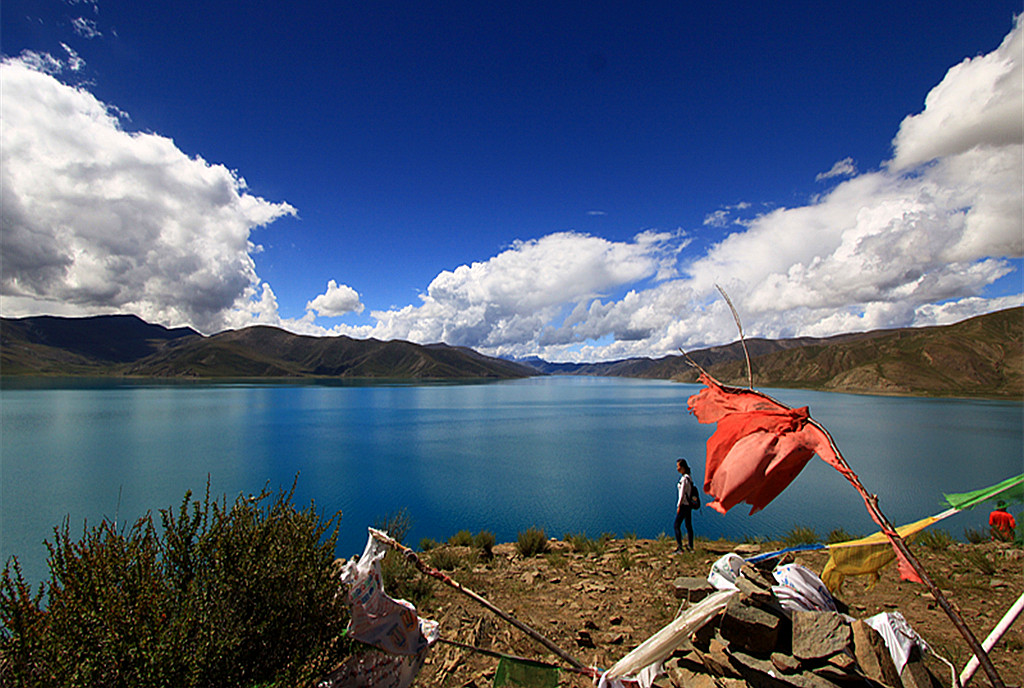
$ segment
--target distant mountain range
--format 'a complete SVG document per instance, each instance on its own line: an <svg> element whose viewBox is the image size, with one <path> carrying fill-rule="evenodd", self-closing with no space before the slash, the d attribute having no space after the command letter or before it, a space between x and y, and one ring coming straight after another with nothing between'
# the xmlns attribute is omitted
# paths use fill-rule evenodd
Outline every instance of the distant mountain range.
<svg viewBox="0 0 1024 688"><path fill-rule="evenodd" d="M746 343L751 359L754 387L785 387L874 394L1007 398L1024 399L1024 308L1013 308L969 319L953 325L873 331L822 338L803 338L779 340L748 339ZM621 376L696 382L698 373L683 355L655 359L640 358L604 363L578 364L554 364L535 359L520 360L545 374ZM722 382L745 387L749 383L742 344L738 341L728 345L688 352L689 358Z"/></svg>
<svg viewBox="0 0 1024 688"><path fill-rule="evenodd" d="M296 335L277 328L256 326L206 337L188 328L169 329L147 323L133 315L79 318L39 317L0 320L0 373L7 375L105 375L172 378L329 378L426 379L511 378L534 376L537 371L517 363L484 356L470 349L439 344L424 346L402 341L357 340L347 337L313 337Z"/></svg>
<svg viewBox="0 0 1024 688"><path fill-rule="evenodd" d="M101 375L180 378L242 378L501 379L553 374L613 376L696 381L697 372L684 355L587 364L551 363L538 358L510 361L485 356L470 349L439 344L425 346L402 341L357 340L347 337L308 337L261 325L204 337L190 328L168 329L129 315L81 318L39 317L0 320L0 372L4 375ZM983 315L949 326L884 330L827 337L778 340L747 339L755 387L789 387L860 393L1005 398L1024 398L1024 307ZM689 352L688 358L725 383L747 386L747 371L741 342Z"/></svg>

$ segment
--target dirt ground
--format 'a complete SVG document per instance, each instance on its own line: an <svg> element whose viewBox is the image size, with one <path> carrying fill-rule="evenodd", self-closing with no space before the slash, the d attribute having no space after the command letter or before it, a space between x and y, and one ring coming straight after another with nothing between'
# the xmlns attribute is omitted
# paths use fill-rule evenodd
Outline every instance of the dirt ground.
<svg viewBox="0 0 1024 688"><path fill-rule="evenodd" d="M658 540L625 539L608 542L602 555L574 553L567 543L551 541L552 552L524 559L511 544L495 546L493 559L485 561L466 548L462 565L449 575L551 640L555 645L585 665L606 669L673 619L681 605L674 595L673 580L685 576L705 577L716 558L738 547L742 556L781 549L779 542L753 545L698 541L694 553L673 554L674 541L664 537ZM926 571L961 614L980 643L1024 590L1024 550L997 543L972 544L959 543L938 551L912 546ZM965 641L922 585L899 581L894 563L884 569L879 583L869 590L864 579L847 578L837 598L849 606L849 615L863 619L883 611L899 611L937 654L941 654L961 670L970 657ZM554 654L465 595L437 581L431 599L419 605L423 616L440 621L442 638L485 649L553 663L561 663ZM417 686L481 688L492 685L499 659L439 642L415 682ZM989 655L1007 686L1020 686L1024 677L1024 619L1019 619ZM796 561L820 574L828 556L825 551L796 554ZM559 686L593 686L593 680L562 670ZM928 660L929 669L948 686L951 680L949 668L934 660ZM984 672L979 669L969 686L988 685Z"/></svg>

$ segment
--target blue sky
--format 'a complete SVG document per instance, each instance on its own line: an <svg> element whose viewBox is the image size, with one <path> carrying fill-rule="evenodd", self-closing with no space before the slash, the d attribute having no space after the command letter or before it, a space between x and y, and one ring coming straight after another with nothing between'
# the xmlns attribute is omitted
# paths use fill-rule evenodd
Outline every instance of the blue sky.
<svg viewBox="0 0 1024 688"><path fill-rule="evenodd" d="M1020 2L894 3L583 3L380 2L376 3L116 3L99 0L5 1L2 14L3 257L0 306L5 316L131 312L166 325L190 325L206 333L264 322L301 333L464 344L488 354L586 360L662 355L736 339L736 329L714 285L727 289L750 336L785 337L948 322L1022 303L1024 96Z"/></svg>

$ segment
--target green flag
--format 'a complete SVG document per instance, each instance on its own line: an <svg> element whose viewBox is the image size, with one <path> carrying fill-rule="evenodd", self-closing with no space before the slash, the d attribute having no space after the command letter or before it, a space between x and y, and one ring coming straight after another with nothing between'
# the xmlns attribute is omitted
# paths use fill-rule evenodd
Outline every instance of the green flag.
<svg viewBox="0 0 1024 688"><path fill-rule="evenodd" d="M558 688L558 668L531 662L523 662L504 657L500 659L493 683L494 688L499 688L505 686L521 688Z"/></svg>
<svg viewBox="0 0 1024 688"><path fill-rule="evenodd" d="M1024 474L1007 479L993 486L965 493L944 494L945 501L950 507L960 510L970 509L984 502L997 498L1008 503L1024 501Z"/></svg>

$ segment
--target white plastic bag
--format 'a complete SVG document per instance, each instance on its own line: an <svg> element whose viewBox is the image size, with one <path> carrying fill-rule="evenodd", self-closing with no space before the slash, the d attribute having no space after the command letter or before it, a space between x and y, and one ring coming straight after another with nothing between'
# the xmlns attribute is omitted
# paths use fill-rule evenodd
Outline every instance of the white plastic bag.
<svg viewBox="0 0 1024 688"><path fill-rule="evenodd" d="M792 611L810 611L814 612L837 611L834 599L821 579L814 572L799 564L791 563L777 566L772 572L779 586L773 586L772 590L778 599L783 608Z"/></svg>
<svg viewBox="0 0 1024 688"><path fill-rule="evenodd" d="M717 560L713 565L707 577L708 582L718 590L726 590L737 591L738 587L734 584L744 563L744 559L735 553L728 553Z"/></svg>
<svg viewBox="0 0 1024 688"><path fill-rule="evenodd" d="M415 607L407 601L392 599L383 590L379 563L387 551L387 547L370 535L363 554L357 561L348 562L342 571L342 582L349 585L349 601L351 609L351 618L348 629L349 637L374 646L390 654L405 655L417 655L436 640L439 634L437 622L418 618Z"/></svg>

